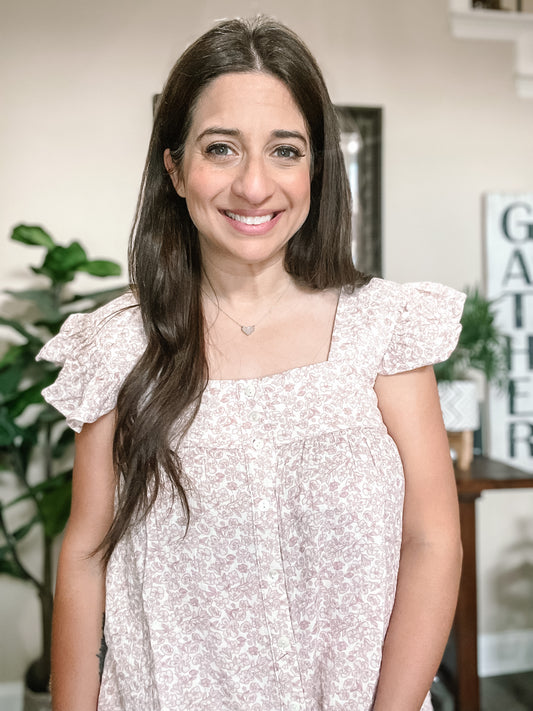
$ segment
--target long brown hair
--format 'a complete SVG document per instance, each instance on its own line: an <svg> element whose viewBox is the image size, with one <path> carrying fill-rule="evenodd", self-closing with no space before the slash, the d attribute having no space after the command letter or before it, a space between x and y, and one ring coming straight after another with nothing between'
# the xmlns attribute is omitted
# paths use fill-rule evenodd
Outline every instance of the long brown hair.
<svg viewBox="0 0 533 711"><path fill-rule="evenodd" d="M146 350L125 381L118 398L118 414L114 446L115 467L120 474L118 506L113 523L101 547L105 562L130 525L149 511L159 491L163 476L171 482L189 520L189 510L177 447L197 412L208 377L204 335L204 321L200 295L201 257L196 229L189 216L185 200L178 196L164 167L163 154L169 148L175 165L179 168L196 104L205 87L221 74L239 72L265 72L281 80L290 90L306 122L310 136L313 161L310 210L306 221L288 243L284 267L298 282L314 289L361 285L369 279L355 269L351 255L350 193L339 143L338 123L320 70L305 44L286 26L263 16L252 20L237 19L220 22L188 48L173 67L158 103L129 250L130 278L139 303L147 342Z"/></svg>

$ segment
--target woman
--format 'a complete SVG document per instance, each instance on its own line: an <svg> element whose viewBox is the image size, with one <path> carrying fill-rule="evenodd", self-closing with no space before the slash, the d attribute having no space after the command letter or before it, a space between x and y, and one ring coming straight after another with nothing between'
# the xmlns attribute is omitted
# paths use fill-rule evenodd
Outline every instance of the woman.
<svg viewBox="0 0 533 711"><path fill-rule="evenodd" d="M55 711L177 710L250 711L298 710L413 711L432 709L428 692L449 631L458 587L460 550L455 487L431 364L448 356L458 337L462 296L447 287L430 284L399 285L359 274L351 263L349 194L334 113L318 67L304 44L282 24L263 19L223 21L189 47L172 70L157 110L130 249L132 291L91 315L73 315L40 356L64 364L60 377L45 393L77 431L72 510L61 553L55 604L52 684ZM104 609L107 652L100 684L97 659Z"/></svg>

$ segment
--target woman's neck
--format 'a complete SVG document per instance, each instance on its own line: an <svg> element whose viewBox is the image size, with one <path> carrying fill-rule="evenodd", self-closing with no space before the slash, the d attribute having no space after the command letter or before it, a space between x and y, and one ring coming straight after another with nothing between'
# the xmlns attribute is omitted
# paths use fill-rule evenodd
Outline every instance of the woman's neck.
<svg viewBox="0 0 533 711"><path fill-rule="evenodd" d="M203 267L202 284L202 289L207 296L216 299L229 307L234 306L241 309L255 306L266 301L272 301L295 286L293 279L286 271L282 262L277 262L266 266L245 265L233 268L206 263Z"/></svg>

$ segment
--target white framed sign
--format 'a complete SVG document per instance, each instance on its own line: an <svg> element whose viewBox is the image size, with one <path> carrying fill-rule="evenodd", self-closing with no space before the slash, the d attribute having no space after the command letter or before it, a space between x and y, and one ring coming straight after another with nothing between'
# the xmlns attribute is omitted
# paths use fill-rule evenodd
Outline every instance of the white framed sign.
<svg viewBox="0 0 533 711"><path fill-rule="evenodd" d="M488 389L488 456L533 473L533 194L489 194L484 197L484 215L486 290L486 297L494 301L497 314L497 324L508 340L510 373L508 386L504 392L491 385Z"/></svg>

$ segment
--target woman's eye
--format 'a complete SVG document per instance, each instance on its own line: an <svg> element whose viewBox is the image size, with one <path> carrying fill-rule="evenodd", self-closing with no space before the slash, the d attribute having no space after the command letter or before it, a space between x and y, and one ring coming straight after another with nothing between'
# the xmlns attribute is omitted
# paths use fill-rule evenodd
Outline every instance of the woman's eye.
<svg viewBox="0 0 533 711"><path fill-rule="evenodd" d="M234 154L232 149L226 144L219 143L210 145L206 150L206 154L218 157L224 157L229 156Z"/></svg>
<svg viewBox="0 0 533 711"><path fill-rule="evenodd" d="M281 146L276 148L275 152L278 157L286 159L294 159L302 157L302 153L296 148L291 146Z"/></svg>

